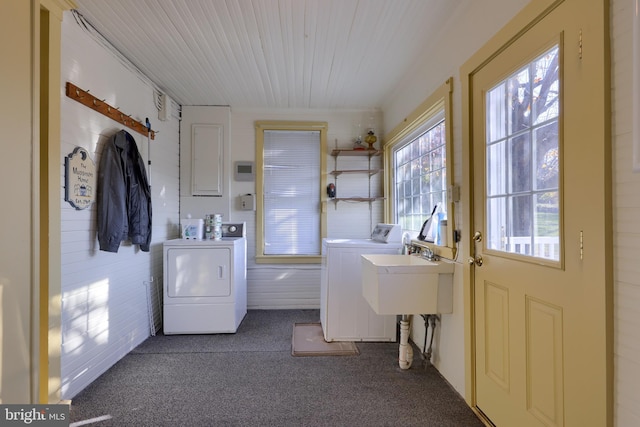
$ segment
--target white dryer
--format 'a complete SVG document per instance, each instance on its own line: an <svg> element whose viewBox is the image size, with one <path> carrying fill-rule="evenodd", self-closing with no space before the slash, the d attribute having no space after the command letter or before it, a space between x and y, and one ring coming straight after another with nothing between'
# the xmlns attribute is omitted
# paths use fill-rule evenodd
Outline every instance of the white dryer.
<svg viewBox="0 0 640 427"><path fill-rule="evenodd" d="M164 275L163 310L163 329L165 334L235 333L247 311L246 270L246 239L244 235L244 223L239 224L223 224L223 240L199 240L177 239L166 241L163 245L163 271ZM234 230L233 234L224 232L230 229Z"/></svg>
<svg viewBox="0 0 640 427"><path fill-rule="evenodd" d="M373 231L371 239L323 239L322 253L320 318L325 340L329 341L380 341L395 342L397 335L396 315L379 315L375 313L363 296L362 289L361 254L400 254L402 247L400 226L393 224L378 224Z"/></svg>

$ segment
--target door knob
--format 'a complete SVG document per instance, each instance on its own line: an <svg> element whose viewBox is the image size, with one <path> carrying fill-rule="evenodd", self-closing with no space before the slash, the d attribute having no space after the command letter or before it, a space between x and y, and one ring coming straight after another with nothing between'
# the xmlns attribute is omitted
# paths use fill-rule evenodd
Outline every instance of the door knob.
<svg viewBox="0 0 640 427"><path fill-rule="evenodd" d="M480 267L483 265L483 260L482 256L479 256L475 258L471 257L468 260L469 265L474 265L474 264Z"/></svg>
<svg viewBox="0 0 640 427"><path fill-rule="evenodd" d="M480 231L476 231L473 236L472 238L473 244L473 254L474 256L469 258L468 261L470 265L474 265L474 264L480 267L483 265L483 259L481 255L476 255L478 252L477 247L477 243L482 242L482 234Z"/></svg>

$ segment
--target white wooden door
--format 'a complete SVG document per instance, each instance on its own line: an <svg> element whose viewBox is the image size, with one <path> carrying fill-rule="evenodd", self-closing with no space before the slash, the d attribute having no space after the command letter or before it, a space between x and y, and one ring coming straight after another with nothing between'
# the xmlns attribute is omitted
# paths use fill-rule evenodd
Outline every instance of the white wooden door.
<svg viewBox="0 0 640 427"><path fill-rule="evenodd" d="M544 12L470 74L473 175L473 238L470 250L474 258L473 275L475 407L497 426L604 426L611 421L610 342L610 240L606 233L609 215L609 172L606 79L603 14L607 2L567 0L554 3L552 8Z"/></svg>

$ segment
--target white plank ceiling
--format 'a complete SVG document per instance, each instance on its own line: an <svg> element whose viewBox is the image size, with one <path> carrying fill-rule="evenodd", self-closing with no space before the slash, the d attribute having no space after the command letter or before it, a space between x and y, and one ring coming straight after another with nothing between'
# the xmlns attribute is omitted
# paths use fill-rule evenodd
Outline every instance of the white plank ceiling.
<svg viewBox="0 0 640 427"><path fill-rule="evenodd" d="M470 0L75 0L79 13L162 90L181 105L225 105L246 108L377 108L398 85L426 46L435 39L452 14Z"/></svg>

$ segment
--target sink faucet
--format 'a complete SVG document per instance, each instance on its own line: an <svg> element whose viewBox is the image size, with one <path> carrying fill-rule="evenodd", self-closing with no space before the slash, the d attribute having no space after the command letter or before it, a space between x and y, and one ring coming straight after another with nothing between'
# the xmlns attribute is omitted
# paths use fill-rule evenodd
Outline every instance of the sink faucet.
<svg viewBox="0 0 640 427"><path fill-rule="evenodd" d="M410 254L411 252L411 234L407 231L405 231L402 235L402 253L405 254Z"/></svg>
<svg viewBox="0 0 640 427"><path fill-rule="evenodd" d="M434 253L432 249L428 247L424 247L421 252L421 256L429 261L436 261L440 260L438 255Z"/></svg>

